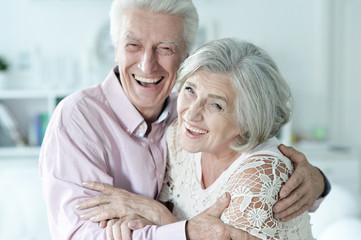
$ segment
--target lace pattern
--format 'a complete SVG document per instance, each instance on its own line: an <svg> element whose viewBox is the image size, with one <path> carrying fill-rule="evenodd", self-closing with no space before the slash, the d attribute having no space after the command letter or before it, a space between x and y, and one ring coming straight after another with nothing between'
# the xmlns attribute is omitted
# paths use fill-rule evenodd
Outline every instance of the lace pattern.
<svg viewBox="0 0 361 240"><path fill-rule="evenodd" d="M178 220L188 219L198 214L215 203L216 200L226 191L230 192L231 196L231 200L230 204L221 217L222 221L239 229L246 231L255 236L261 239L313 239L311 231L310 221L308 213L304 213L298 217L287 222L281 222L273 218L272 206L279 200L278 193L283 184L286 182L293 171L292 163L288 159L277 153L277 144L273 146L267 142L251 153L244 153L210 186L206 189L202 188L201 180L197 174L199 171L201 154L191 154L181 149L176 143L177 135L177 120L167 129L167 138L169 157L165 179L159 200L164 202L171 201L174 205L173 213Z"/></svg>

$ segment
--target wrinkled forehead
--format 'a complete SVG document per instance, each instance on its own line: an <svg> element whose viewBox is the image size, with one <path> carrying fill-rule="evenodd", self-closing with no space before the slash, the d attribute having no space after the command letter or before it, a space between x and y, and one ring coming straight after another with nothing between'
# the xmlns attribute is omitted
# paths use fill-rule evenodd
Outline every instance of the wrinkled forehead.
<svg viewBox="0 0 361 240"><path fill-rule="evenodd" d="M183 20L181 16L172 15L163 13L159 13L144 9L126 9L122 16L121 29L120 28L121 39L129 38L129 37L144 41L163 42L173 42L179 46L184 45L184 40L183 35L184 31L183 24Z"/></svg>
<svg viewBox="0 0 361 240"><path fill-rule="evenodd" d="M236 95L233 86L231 82L231 76L227 74L214 73L205 71L197 71L186 80L184 86L190 85L196 89L199 94L203 94L207 96L210 95L214 95L221 96L226 99L229 104L234 103Z"/></svg>

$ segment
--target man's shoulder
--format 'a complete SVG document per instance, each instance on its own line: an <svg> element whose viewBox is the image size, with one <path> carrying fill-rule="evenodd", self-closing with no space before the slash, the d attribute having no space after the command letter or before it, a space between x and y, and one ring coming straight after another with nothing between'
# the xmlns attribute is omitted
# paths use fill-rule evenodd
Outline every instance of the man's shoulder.
<svg viewBox="0 0 361 240"><path fill-rule="evenodd" d="M94 114L94 111L92 111L92 108L99 107L99 105L104 105L105 101L105 98L99 85L95 85L75 92L67 96L59 102L53 114L52 119L56 119L61 120L62 123L68 122L69 119L81 115L85 117L89 114Z"/></svg>

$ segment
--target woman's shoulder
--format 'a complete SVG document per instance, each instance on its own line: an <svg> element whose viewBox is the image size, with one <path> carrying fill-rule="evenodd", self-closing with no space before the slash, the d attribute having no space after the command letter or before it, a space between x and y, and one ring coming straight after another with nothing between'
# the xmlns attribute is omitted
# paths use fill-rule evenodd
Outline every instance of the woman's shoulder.
<svg viewBox="0 0 361 240"><path fill-rule="evenodd" d="M265 175L270 177L274 175L284 175L283 180L286 181L293 172L293 166L291 161L287 158L283 156L275 155L268 153L264 153L260 154L250 155L241 165L240 167L242 170L239 169L238 171L243 171L248 168L248 171L258 175Z"/></svg>

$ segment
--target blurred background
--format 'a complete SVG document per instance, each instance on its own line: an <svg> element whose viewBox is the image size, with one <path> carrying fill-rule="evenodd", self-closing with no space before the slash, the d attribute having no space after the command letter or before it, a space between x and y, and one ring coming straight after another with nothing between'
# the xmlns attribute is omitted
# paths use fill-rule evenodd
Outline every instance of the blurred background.
<svg viewBox="0 0 361 240"><path fill-rule="evenodd" d="M200 16L200 31L197 45L213 39L225 37L236 37L253 42L267 50L275 60L294 93L295 111L291 123L282 131L281 138L286 143L305 153L309 161L320 168L331 180L333 190L317 212L311 215L314 234L318 239L357 239L356 229L361 229L359 195L361 191L361 127L360 123L361 113L361 60L361 0L194 0ZM0 239L50 239L47 227L46 212L41 193L41 186L38 171L38 152L47 124L56 105L62 98L79 89L101 82L114 65L114 50L110 43L108 16L111 0L1 0L0 5L0 192Z"/></svg>

